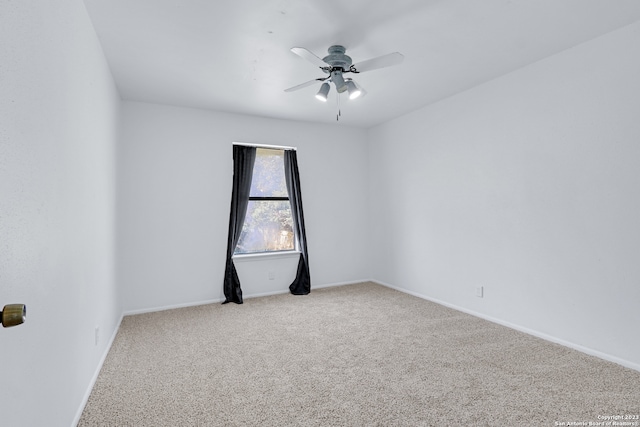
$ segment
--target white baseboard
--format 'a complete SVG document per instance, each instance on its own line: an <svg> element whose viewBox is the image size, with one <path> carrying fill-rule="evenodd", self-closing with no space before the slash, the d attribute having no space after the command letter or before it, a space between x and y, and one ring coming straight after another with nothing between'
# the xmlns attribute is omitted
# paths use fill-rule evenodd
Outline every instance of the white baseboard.
<svg viewBox="0 0 640 427"><path fill-rule="evenodd" d="M164 306L133 310L130 310L123 313L123 316L135 315L168 310L182 308L218 303L222 303L223 299L210 299L212 300L207 300L185 303ZM312 285L311 290L331 287L355 284L370 281L368 278L363 280L349 281L318 285ZM288 288L281 290L273 291L261 293L243 294L243 299L248 299L274 295L285 294L289 292Z"/></svg>
<svg viewBox="0 0 640 427"><path fill-rule="evenodd" d="M331 284L318 285L314 285L312 288L312 292L313 290L314 289L318 289L334 287L341 286L350 285L368 282L372 282L371 281L370 279L364 279L360 280L350 281L331 283Z"/></svg>
<svg viewBox="0 0 640 427"><path fill-rule="evenodd" d="M369 281L369 279L365 280L361 280L353 281L341 282L319 285L312 285L311 292L315 289L319 289L333 287L355 284ZM273 291L262 293L245 294L243 297L245 299L255 298L274 295L285 294L289 293L288 288L284 290Z"/></svg>
<svg viewBox="0 0 640 427"><path fill-rule="evenodd" d="M640 372L640 364L635 363L630 361L577 344L531 329L480 313L433 298L425 295L376 280L371 279L371 282L423 299L430 301L435 303L479 318L531 335L581 352Z"/></svg>
<svg viewBox="0 0 640 427"><path fill-rule="evenodd" d="M121 315L111 336L99 361L96 369L89 384L79 408L74 419L72 426L76 426L79 422L85 407L88 401L94 386L104 363L111 348L116 336L118 332L123 319L123 315Z"/></svg>
<svg viewBox="0 0 640 427"><path fill-rule="evenodd" d="M193 302L176 304L164 306L147 308L143 309L131 310L124 312L123 315L124 316L134 315L169 310L181 308L192 307L203 305L218 303L222 303L222 299L212 299L210 300L205 300Z"/></svg>
<svg viewBox="0 0 640 427"><path fill-rule="evenodd" d="M263 297L275 295L279 295L289 293L288 289L284 290L280 290L261 293L243 294L243 299L249 299Z"/></svg>

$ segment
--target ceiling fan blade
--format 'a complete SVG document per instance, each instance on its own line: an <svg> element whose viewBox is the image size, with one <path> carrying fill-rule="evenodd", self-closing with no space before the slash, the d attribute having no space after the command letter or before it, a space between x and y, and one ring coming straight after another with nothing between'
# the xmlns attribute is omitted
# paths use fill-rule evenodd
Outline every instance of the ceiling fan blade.
<svg viewBox="0 0 640 427"><path fill-rule="evenodd" d="M363 61L353 65L351 68L355 69L358 72L364 72L396 65L400 64L404 60L404 56L398 52L394 52L389 54Z"/></svg>
<svg viewBox="0 0 640 427"><path fill-rule="evenodd" d="M285 89L285 92L292 92L312 85L317 83L328 79L330 77L325 77L327 78L319 78L303 83L287 89Z"/></svg>
<svg viewBox="0 0 640 427"><path fill-rule="evenodd" d="M294 47L290 49L292 52L305 59L317 66L322 68L330 65L326 63L320 58L305 48L299 47Z"/></svg>

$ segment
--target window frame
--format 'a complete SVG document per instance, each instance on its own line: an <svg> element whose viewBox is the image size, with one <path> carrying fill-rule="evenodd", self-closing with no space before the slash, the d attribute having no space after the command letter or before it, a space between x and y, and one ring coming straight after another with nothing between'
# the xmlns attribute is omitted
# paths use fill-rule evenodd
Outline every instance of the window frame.
<svg viewBox="0 0 640 427"><path fill-rule="evenodd" d="M277 250L243 253L236 253L234 248L233 258L241 259L246 258L279 257L286 257L292 255L300 254L298 239L294 231L293 244L293 249ZM269 145L242 143L238 143L234 142L233 145L241 145L253 147L257 149L262 149L279 151L296 150L296 148L292 147ZM254 201L288 201L291 210L291 204L287 188L287 196L249 196L249 202Z"/></svg>

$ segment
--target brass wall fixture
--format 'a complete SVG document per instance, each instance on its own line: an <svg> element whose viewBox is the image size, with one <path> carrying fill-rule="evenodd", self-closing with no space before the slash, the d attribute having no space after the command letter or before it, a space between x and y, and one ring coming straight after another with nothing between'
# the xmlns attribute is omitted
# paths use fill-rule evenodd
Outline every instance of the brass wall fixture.
<svg viewBox="0 0 640 427"><path fill-rule="evenodd" d="M0 323L5 327L9 327L16 326L21 324L25 322L26 316L26 306L23 304L9 304L5 305L2 311L0 311Z"/></svg>

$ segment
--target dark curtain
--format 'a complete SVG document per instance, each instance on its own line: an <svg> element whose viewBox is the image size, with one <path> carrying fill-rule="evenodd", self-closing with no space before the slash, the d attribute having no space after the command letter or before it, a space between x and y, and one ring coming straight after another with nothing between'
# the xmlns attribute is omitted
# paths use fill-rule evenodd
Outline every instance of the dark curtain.
<svg viewBox="0 0 640 427"><path fill-rule="evenodd" d="M289 288L291 293L297 295L305 295L310 293L310 279L307 246L303 211L300 184L299 173L297 161L297 155L295 150L285 150L284 163L286 183L290 201L293 220L294 233L298 243L301 252L295 279Z"/></svg>
<svg viewBox="0 0 640 427"><path fill-rule="evenodd" d="M239 304L243 303L241 287L235 266L232 257L241 233L248 205L253 171L256 155L256 148L247 146L233 145L233 158L234 168L232 194L229 227L227 252L224 281L224 288L225 300L223 304L231 302Z"/></svg>

